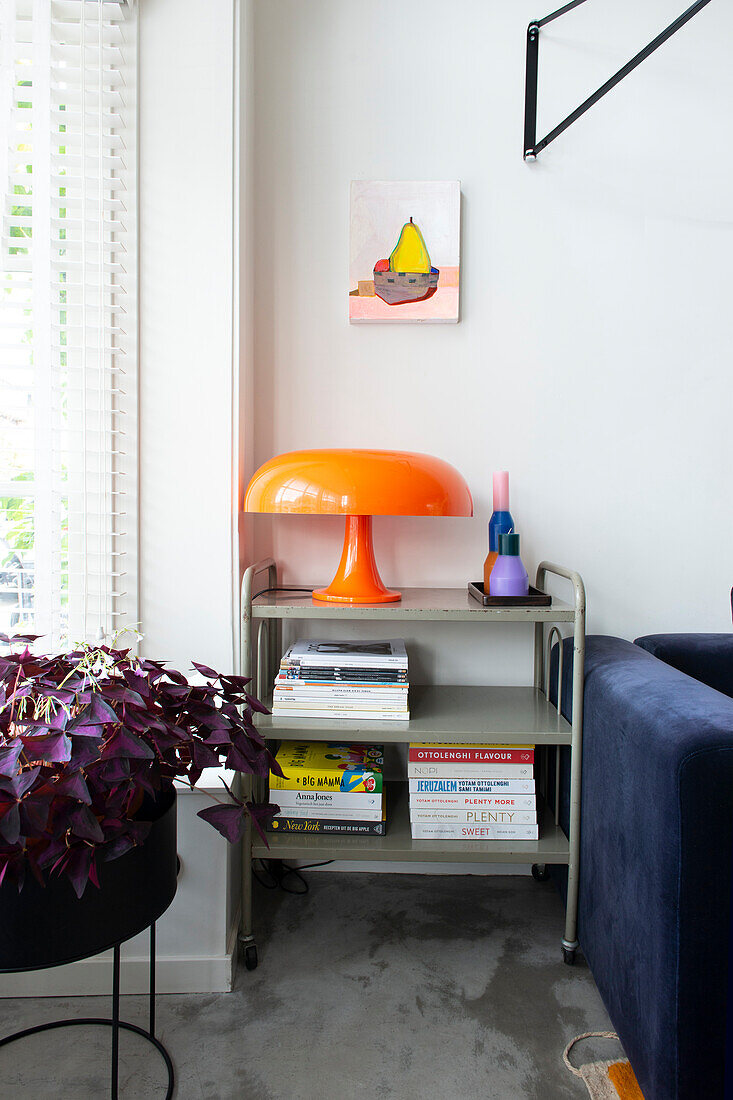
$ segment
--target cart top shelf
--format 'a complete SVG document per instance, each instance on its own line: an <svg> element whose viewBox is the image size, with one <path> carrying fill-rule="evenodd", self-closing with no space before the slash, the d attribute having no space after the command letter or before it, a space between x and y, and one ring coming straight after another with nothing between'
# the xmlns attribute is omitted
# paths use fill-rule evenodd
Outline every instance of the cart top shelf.
<svg viewBox="0 0 733 1100"><path fill-rule="evenodd" d="M256 619L324 619L391 620L403 618L414 620L484 621L488 619L507 622L573 622L576 613L574 607L553 597L552 605L543 607L518 607L488 608L481 605L469 595L466 588L404 588L401 601L395 603L356 605L316 601L306 592L292 591L265 592L252 601L252 616Z"/></svg>

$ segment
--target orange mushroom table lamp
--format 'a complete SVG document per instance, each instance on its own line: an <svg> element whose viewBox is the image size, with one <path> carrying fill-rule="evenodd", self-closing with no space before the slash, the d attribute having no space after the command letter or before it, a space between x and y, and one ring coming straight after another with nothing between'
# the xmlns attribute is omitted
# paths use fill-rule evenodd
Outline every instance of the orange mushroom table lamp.
<svg viewBox="0 0 733 1100"><path fill-rule="evenodd" d="M401 598L401 593L387 588L380 578L374 555L372 536L372 516L377 515L436 516L473 516L472 498L466 482L456 469L443 460L424 454L384 450L327 449L290 452L271 459L254 474L246 493L243 510L251 512L342 515L346 516L344 546L338 568L330 586L313 591L313 599L355 604L394 602Z"/></svg>

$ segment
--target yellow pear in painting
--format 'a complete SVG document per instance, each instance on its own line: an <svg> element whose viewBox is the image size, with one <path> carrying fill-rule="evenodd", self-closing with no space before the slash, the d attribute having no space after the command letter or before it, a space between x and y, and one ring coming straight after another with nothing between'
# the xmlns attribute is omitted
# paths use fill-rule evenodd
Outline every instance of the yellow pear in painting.
<svg viewBox="0 0 733 1100"><path fill-rule="evenodd" d="M403 225L397 244L388 259L381 259L375 264L373 274L374 294L391 306L427 300L435 294L438 285L439 271L433 267L425 241L419 228L410 216L409 222Z"/></svg>
<svg viewBox="0 0 733 1100"><path fill-rule="evenodd" d="M431 260L422 233L411 217L409 222L403 226L398 242L389 258L389 268L392 272L429 274L431 270Z"/></svg>

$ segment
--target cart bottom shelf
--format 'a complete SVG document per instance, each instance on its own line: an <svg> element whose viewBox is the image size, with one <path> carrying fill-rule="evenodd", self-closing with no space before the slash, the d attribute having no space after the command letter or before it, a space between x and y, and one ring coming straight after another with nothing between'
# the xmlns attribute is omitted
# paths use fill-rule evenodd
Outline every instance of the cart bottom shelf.
<svg viewBox="0 0 733 1100"><path fill-rule="evenodd" d="M252 857L261 859L316 860L392 861L421 863L444 862L525 863L530 864L568 864L569 848L567 837L555 823L553 814L545 808L540 810L540 835L537 841L412 840L410 828L407 782L387 783L386 793L387 811L387 828L385 837L303 833L268 833L269 849L258 837L252 847ZM277 800L276 792L272 792L273 801Z"/></svg>

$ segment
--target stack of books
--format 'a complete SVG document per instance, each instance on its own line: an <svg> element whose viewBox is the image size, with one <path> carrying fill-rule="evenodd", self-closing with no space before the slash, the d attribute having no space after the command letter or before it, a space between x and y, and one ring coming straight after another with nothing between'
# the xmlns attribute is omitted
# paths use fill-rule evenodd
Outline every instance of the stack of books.
<svg viewBox="0 0 733 1100"><path fill-rule="evenodd" d="M386 809L383 780L384 748L378 745L283 741L275 755L285 777L270 772L270 800L280 806L280 813L273 818L268 828L273 832L356 833L371 835L384 835L386 826Z"/></svg>
<svg viewBox="0 0 733 1100"><path fill-rule="evenodd" d="M301 640L290 646L282 657L274 685L272 713L274 717L369 720L408 720L408 661L404 643L400 640L370 642Z"/></svg>
<svg viewBox="0 0 733 1100"><path fill-rule="evenodd" d="M411 832L414 839L465 840L535 840L539 838L534 773L534 745L458 745L410 743L408 751L408 772Z"/></svg>

